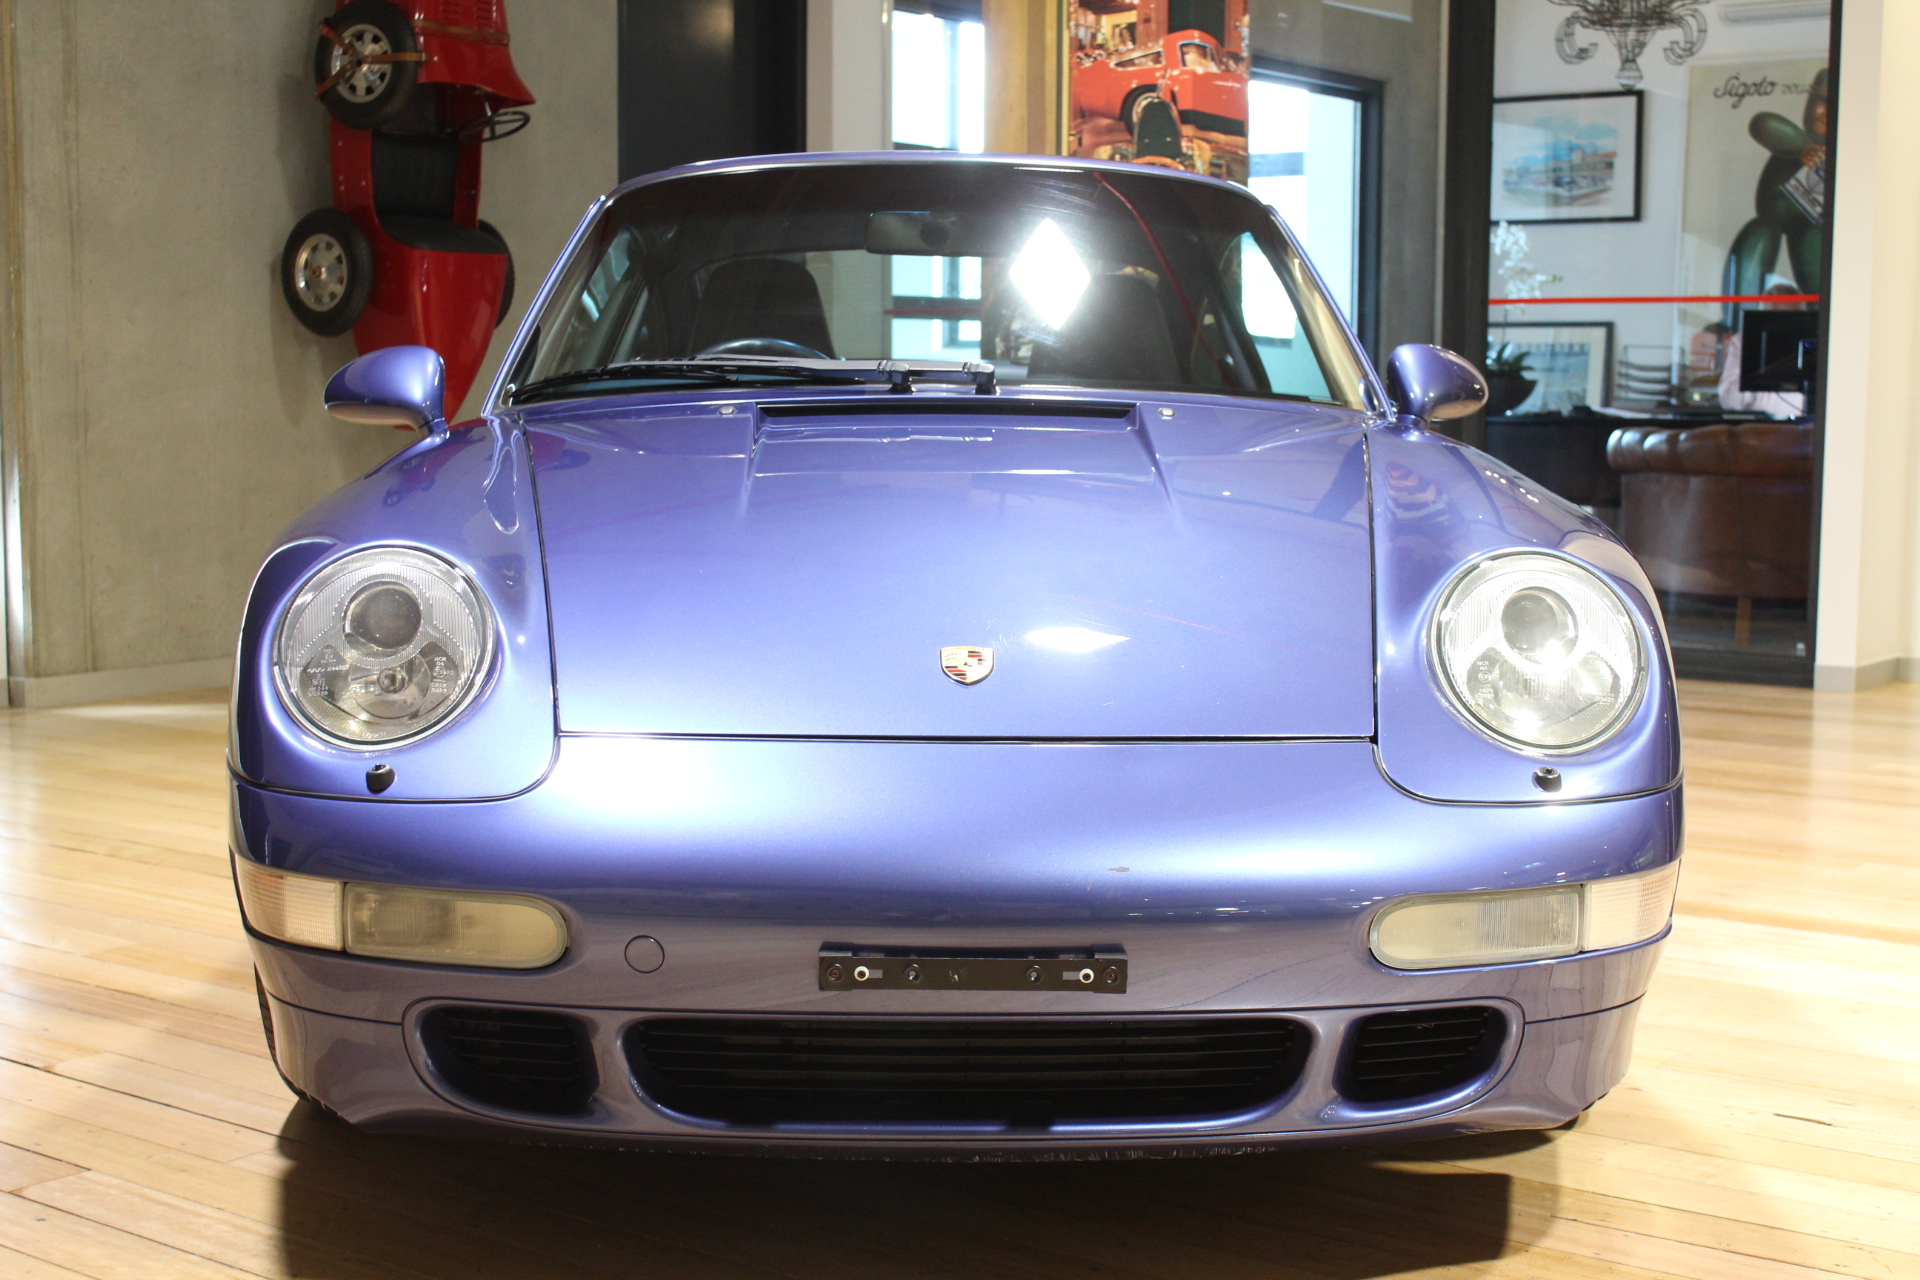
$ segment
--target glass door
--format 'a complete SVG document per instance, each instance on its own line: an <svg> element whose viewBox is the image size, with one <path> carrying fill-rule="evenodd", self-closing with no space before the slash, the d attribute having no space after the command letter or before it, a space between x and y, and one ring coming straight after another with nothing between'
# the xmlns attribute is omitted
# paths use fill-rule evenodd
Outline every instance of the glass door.
<svg viewBox="0 0 1920 1280"><path fill-rule="evenodd" d="M1682 675L1810 684L1819 409L1818 356L1825 296L1831 30L1825 4L1718 6L1662 28L1651 9L1607 3L1648 30L1568 28L1567 9L1530 0L1497 0L1495 29L1487 366L1494 393L1486 426L1486 449L1611 525L1635 553L1656 587Z"/></svg>

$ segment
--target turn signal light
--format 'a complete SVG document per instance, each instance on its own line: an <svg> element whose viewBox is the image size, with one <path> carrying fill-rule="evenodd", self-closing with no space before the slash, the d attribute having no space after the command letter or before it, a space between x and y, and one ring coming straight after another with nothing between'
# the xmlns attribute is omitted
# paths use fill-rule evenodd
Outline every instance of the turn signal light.
<svg viewBox="0 0 1920 1280"><path fill-rule="evenodd" d="M438 964L520 969L541 968L561 958L568 946L565 920L552 905L530 897L348 883L276 870L235 855L236 878L247 923L257 932L282 942L364 956Z"/></svg>
<svg viewBox="0 0 1920 1280"><path fill-rule="evenodd" d="M1530 889L1416 897L1389 905L1375 917L1369 942L1374 956L1389 967L1416 970L1503 964L1563 957L1578 953L1632 945L1658 935L1671 917L1679 866L1676 861L1656 870L1582 883Z"/></svg>

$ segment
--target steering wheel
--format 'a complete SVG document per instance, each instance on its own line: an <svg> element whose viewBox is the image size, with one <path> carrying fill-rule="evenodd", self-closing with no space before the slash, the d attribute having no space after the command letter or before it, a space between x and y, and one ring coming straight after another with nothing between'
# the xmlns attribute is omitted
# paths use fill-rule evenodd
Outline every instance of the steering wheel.
<svg viewBox="0 0 1920 1280"><path fill-rule="evenodd" d="M764 356L811 359L831 359L822 352L798 343L772 337L744 337L715 344L697 353L693 358L698 359L733 355L748 356Z"/></svg>
<svg viewBox="0 0 1920 1280"><path fill-rule="evenodd" d="M518 133L530 124L531 118L527 111L519 109L504 109L476 118L460 128L457 134L458 141L465 143L486 143L500 140Z"/></svg>

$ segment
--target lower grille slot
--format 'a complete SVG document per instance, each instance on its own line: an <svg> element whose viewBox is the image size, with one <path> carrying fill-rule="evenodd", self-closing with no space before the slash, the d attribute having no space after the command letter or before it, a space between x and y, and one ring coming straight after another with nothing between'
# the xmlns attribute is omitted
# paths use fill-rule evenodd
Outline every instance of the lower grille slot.
<svg viewBox="0 0 1920 1280"><path fill-rule="evenodd" d="M1492 1065L1504 1037L1505 1019L1496 1009L1475 1006L1378 1014L1360 1020L1355 1026L1341 1080L1341 1092L1357 1102L1395 1101L1440 1092L1468 1082Z"/></svg>
<svg viewBox="0 0 1920 1280"><path fill-rule="evenodd" d="M569 1016L534 1010L450 1006L432 1010L422 1023L422 1033L433 1067L447 1084L477 1101L499 1108L549 1115L578 1115L586 1112L596 1084L590 1040L584 1026Z"/></svg>
<svg viewBox="0 0 1920 1280"><path fill-rule="evenodd" d="M977 1122L1037 1127L1055 1121L1213 1115L1248 1110L1284 1094L1300 1073L1308 1038L1295 1022L1274 1018L965 1022L924 1020L659 1018L635 1026L626 1045L636 1075L650 1098L682 1114L737 1123Z"/></svg>

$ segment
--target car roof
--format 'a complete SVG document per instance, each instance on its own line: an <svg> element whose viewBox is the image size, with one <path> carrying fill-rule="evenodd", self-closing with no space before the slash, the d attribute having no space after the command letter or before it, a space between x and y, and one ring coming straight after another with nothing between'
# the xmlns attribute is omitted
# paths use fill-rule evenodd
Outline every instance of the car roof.
<svg viewBox="0 0 1920 1280"><path fill-rule="evenodd" d="M910 149L861 152L810 152L747 156L696 162L628 179L609 193L609 200L651 183L694 175L754 171L770 168L794 168L876 164L990 164L1061 171L1148 175L1162 180L1195 182L1230 191L1241 197L1258 200L1248 189L1237 183L1176 169L1130 163L1044 155L956 152Z"/></svg>

